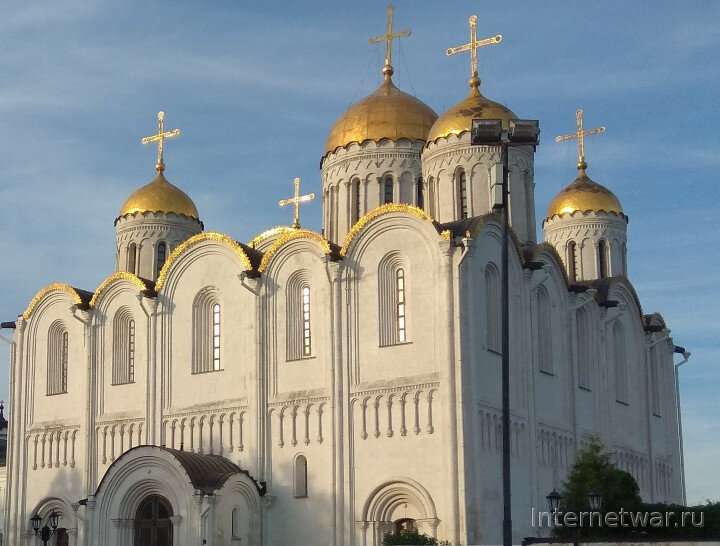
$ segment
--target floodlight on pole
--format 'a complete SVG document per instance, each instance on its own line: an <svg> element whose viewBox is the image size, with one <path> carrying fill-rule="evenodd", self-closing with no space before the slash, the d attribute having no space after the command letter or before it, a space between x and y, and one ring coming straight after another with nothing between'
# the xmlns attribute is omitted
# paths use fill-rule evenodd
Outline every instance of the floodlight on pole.
<svg viewBox="0 0 720 546"><path fill-rule="evenodd" d="M512 528L510 456L510 411L509 398L510 364L509 305L509 233L510 229L508 205L509 189L509 146L536 146L539 142L539 122L535 120L511 120L508 125L508 129L504 130L502 121L498 119L473 119L471 127L471 145L498 146L501 152L502 180L500 205L493 208L501 208L502 222L501 290L501 318L502 340L501 350L502 364L502 451L503 501L503 545L508 546L512 545Z"/></svg>

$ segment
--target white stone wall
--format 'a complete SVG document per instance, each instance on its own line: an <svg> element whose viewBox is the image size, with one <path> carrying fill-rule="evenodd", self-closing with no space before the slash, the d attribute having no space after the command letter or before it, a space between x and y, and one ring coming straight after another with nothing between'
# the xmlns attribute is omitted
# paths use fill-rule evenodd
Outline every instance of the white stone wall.
<svg viewBox="0 0 720 546"><path fill-rule="evenodd" d="M552 244L565 263L566 271L571 272L568 265L569 255L568 245L572 240L576 245L577 258L576 281L600 279L599 248L600 241L604 241L607 246L606 255L608 276L627 276L627 217L621 214L589 211L576 211L571 214L567 213L544 220L543 227L546 242Z"/></svg>
<svg viewBox="0 0 720 546"><path fill-rule="evenodd" d="M66 292L49 292L15 330L7 514L12 544L21 544L32 514L58 506L74 542L92 545L107 517L120 522L104 538L106 545L122 544L144 483L141 470L133 470L134 486L119 484L111 503L98 488L105 475L134 467L132 447L145 444L223 455L267 485L268 495L243 512L265 544L377 544L398 518L413 517L422 531L458 543L498 543L501 511L500 446L500 355L488 345L485 332L499 316L488 316L484 268L499 263L500 226L490 220L471 240L441 238L431 221L395 211L374 218L356 235L342 260L333 262L317 239L301 236L276 246L277 237L263 246L272 256L258 279L249 274L237 248L217 239L201 240L184 251L172 265L156 299L141 296L132 282L120 278L106 288L89 311L77 310ZM517 540L529 533L530 509L544 507L547 492L560 487L577 450L597 435L613 453L619 465L635 475L646 501L680 500L680 472L672 381L672 342L667 331L646 334L632 288L624 280L613 283L606 296L622 304L609 310L598 305L595 293L570 294L556 253L541 245L533 259L547 264L541 271L525 270L516 251L511 256L511 388L513 489ZM173 500L172 463L155 460L177 514L178 545L203 536L212 544L227 544L230 503L186 491L187 498ZM215 290L222 309L221 371L192 374L193 304L198 293L210 287ZM407 340L397 345L380 346L379 265L390 255L403 265L406 273ZM296 360L287 359L287 291L292 278L300 273L311 288L312 355ZM113 320L120 310L130 311L136 323L136 366L134 383L111 385ZM46 396L47 331L54 321L62 320L71 335L67 394ZM620 321L626 336L629 400L617 402L612 352L614 322ZM537 300L542 289L550 302L551 373L539 371L540 344ZM293 465L300 454L308 460L308 496L295 498ZM589 388L578 387L577 376L584 341L591 355ZM657 366L660 389L656 408L650 408L650 365ZM588 336L577 338L576 322L579 308L588 312ZM76 517L72 504L97 493L96 508L80 507ZM204 526L197 527L197 508L208 509Z"/></svg>
<svg viewBox="0 0 720 546"><path fill-rule="evenodd" d="M323 232L326 238L341 245L350 228L366 213L384 203L384 181L389 175L393 180L393 202L417 205L417 185L422 175L420 157L423 143L419 141L414 142L404 139L395 141L384 139L378 142L366 141L360 144L354 143L328 154L322 161L323 207ZM359 184L359 194L353 189L355 184ZM359 203L355 205L354 200L359 195Z"/></svg>
<svg viewBox="0 0 720 546"><path fill-rule="evenodd" d="M167 256L176 247L190 237L202 231L204 225L198 220L171 213L166 214L161 212L147 212L128 215L116 219L116 271L128 271L148 280L157 280L157 245L163 241L167 246ZM131 271L132 260L129 254L133 242L135 246L135 270Z"/></svg>
<svg viewBox="0 0 720 546"><path fill-rule="evenodd" d="M453 135L428 143L422 154L422 170L425 184L435 186L426 190L426 210L440 222L448 222L461 219L460 211L458 182L461 170L467 174L467 189L468 217L484 215L492 211L494 203L500 203L502 194L496 185L502 183L502 170L500 149L496 147L470 145L470 132L464 132L459 135ZM520 146L509 149L509 207L510 224L521 242L535 242L534 173L534 149L530 146Z"/></svg>

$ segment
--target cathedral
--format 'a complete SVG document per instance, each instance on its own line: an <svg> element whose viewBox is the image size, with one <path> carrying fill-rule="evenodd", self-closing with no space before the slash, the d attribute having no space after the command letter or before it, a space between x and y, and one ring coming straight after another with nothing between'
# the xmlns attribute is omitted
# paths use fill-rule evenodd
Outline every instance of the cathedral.
<svg viewBox="0 0 720 546"><path fill-rule="evenodd" d="M294 197L281 203L295 208L294 225L274 227L245 242L209 230L182 182L166 177L164 144L180 131L167 131L161 111L158 132L142 142L159 145L155 178L129 195L116 217L116 269L92 292L56 282L40 290L16 321L1 323L12 335L4 543L34 546L38 521L56 523L49 544L74 546L381 545L385 534L412 528L452 544L494 544L502 537L501 272L501 223L495 200L502 175L501 148L471 143L473 119L498 119L506 129L517 118L509 108L483 96L475 62L476 47L502 39L477 40L472 17L470 43L447 52L470 52L472 63L467 97L441 114L393 84L392 39L409 32L393 32L390 7L387 34L373 40L386 42L386 58L377 90L344 111L331 127L320 160L323 212L321 233L300 227L299 208L314 195L302 195L296 179ZM583 148L584 137L605 129L585 130L578 110L576 131L558 139L579 141L578 174L537 217L534 203L534 144L515 146L509 150L510 424L514 541L533 534L531 509L546 510L546 494L560 488L577 452L597 437L618 466L634 475L644 501L673 502L682 500L682 467L673 374L674 344L661 314L645 314L627 274L627 212L610 189L591 179ZM536 222L541 221L544 241L537 241Z"/></svg>

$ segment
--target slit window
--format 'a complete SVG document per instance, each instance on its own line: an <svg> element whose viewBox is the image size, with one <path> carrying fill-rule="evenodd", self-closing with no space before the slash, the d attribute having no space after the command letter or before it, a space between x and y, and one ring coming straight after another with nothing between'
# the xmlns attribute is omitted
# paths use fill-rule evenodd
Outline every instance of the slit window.
<svg viewBox="0 0 720 546"><path fill-rule="evenodd" d="M466 173L462 170L459 175L459 179L458 183L459 193L460 216L463 220L468 217L468 211L467 188L467 182Z"/></svg>
<svg viewBox="0 0 720 546"><path fill-rule="evenodd" d="M393 203L393 181L392 177L387 177L384 181L384 204Z"/></svg>
<svg viewBox="0 0 720 546"><path fill-rule="evenodd" d="M156 277L159 276L161 270L165 263L167 254L167 246L165 242L160 242L157 247L156 252Z"/></svg>

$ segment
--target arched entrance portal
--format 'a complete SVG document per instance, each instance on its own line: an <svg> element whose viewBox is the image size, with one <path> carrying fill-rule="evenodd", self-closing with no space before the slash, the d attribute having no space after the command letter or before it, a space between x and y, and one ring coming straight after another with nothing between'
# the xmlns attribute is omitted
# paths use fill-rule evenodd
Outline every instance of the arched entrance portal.
<svg viewBox="0 0 720 546"><path fill-rule="evenodd" d="M172 546L173 540L173 527L170 519L173 515L172 509L169 502L163 497L159 495L150 495L141 502L137 510L135 518L135 535L134 546Z"/></svg>

